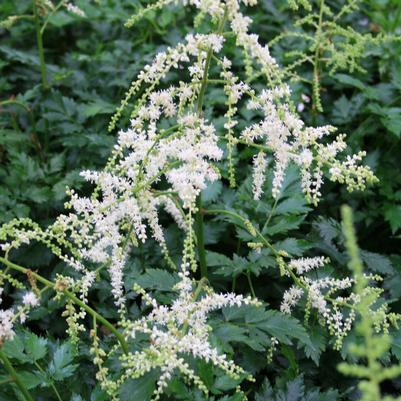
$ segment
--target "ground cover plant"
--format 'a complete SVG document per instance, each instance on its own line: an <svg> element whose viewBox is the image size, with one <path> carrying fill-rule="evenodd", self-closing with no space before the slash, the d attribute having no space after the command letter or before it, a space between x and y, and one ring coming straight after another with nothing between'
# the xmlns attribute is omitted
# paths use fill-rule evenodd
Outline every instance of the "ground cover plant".
<svg viewBox="0 0 401 401"><path fill-rule="evenodd" d="M400 51L401 7L397 1L344 1L168 0L144 3L123 0L60 2L29 0L0 4L1 19L0 68L1 221L0 400L217 400L225 401L252 400L358 400L373 401L399 399L401 384L400 277L399 232L401 227L399 170L400 102Z"/></svg>

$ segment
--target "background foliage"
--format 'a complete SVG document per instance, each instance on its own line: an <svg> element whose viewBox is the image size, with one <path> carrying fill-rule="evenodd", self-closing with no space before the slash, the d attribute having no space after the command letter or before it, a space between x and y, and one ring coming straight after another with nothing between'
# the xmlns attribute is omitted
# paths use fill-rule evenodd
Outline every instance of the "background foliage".
<svg viewBox="0 0 401 401"><path fill-rule="evenodd" d="M78 174L81 169L102 167L113 144L115 134L106 132L109 119L136 73L164 46L174 44L188 32L188 16L176 5L150 14L131 31L123 27L124 21L141 6L137 0L102 0L97 2L77 1L78 5L86 12L86 19L59 10L51 19L44 36L45 57L50 88L43 91L33 21L19 20L8 30L0 28L0 223L16 217L29 216L45 227L63 208L66 185L86 191ZM256 221L269 217L263 233L294 257L305 254L312 248L329 255L339 275L346 270L344 242L338 221L340 205L348 202L355 211L362 258L369 270L383 274L388 299L394 311L401 312L401 257L399 250L401 225L401 41L386 41L379 44L368 43L357 62L365 71L338 68L333 74L322 65L319 91L323 108L321 113L314 107L313 66L306 63L297 67L297 74L304 79L292 84L301 116L310 124L335 124L346 134L353 150L367 149L369 163L381 182L361 194L349 194L333 184L325 186L322 203L312 213L303 199L295 173L289 170L276 210L272 210L273 200L268 194L258 202L252 200L248 149L237 152L240 189L236 192L220 184L212 185L203 195L204 204L222 205ZM279 276L273 257L267 253L260 255L241 246L249 240L246 231L235 227L230 219L208 218L206 224L207 259L213 287L255 294L273 307L266 311L247 310L227 311L213 317L213 339L221 349L234 356L257 380L247 389L250 400L311 401L351 400L357 397L356 381L341 376L335 369L341 356L328 347L329 337L313 318L307 323L308 335L302 324L302 314L295 319L274 312L288 283ZM5 344L3 349L38 400L54 400L56 395L65 401L99 401L108 399L95 382L89 354L90 339L77 347L65 338L65 324L60 315L60 301L53 301L49 295L16 340ZM265 0L252 10L254 21L253 29L267 43L283 32L295 31L300 35L273 42L272 53L284 67L294 61L290 50L308 51L308 26L295 24L306 12L301 9L295 12L282 0ZM359 33L401 35L401 5L398 0L365 0L358 11L344 17L341 26L351 25ZM136 282L162 300L168 300L177 275L163 269L160 255L148 243L132 256L127 288ZM30 246L14 257L51 278L66 268L42 247ZM235 395L227 395L237 385L205 364L197 367L198 373L212 391L211 400L235 401ZM153 390L153 377L126 384L121 393L122 401L147 399ZM113 319L110 296L104 278L96 284L97 291L90 300L104 316ZM0 5L0 19L31 12L31 1L3 0ZM202 400L201 394L176 380L169 386L167 399ZM7 401L22 396L3 371L0 378L0 399ZM168 230L168 239L173 258L179 255L181 245L177 228L172 225ZM384 360L401 359L401 333L394 332L393 347ZM383 390L391 394L401 393L401 380L386 381ZM270 363L268 350L272 335L282 343ZM217 92L209 94L209 108L220 102ZM133 305L132 314L140 315L142 305ZM326 2L336 9L344 2L333 0ZM351 357L344 346L343 357Z"/></svg>

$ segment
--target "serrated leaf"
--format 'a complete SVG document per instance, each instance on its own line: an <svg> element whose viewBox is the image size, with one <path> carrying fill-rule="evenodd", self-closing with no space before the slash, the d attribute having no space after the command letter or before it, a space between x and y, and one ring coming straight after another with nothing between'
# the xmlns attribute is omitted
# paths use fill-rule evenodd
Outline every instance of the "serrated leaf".
<svg viewBox="0 0 401 401"><path fill-rule="evenodd" d="M399 330L394 334L392 335L391 350L392 354L401 362L401 331Z"/></svg>
<svg viewBox="0 0 401 401"><path fill-rule="evenodd" d="M317 366L319 366L320 355L326 348L327 341L323 329L319 326L309 329L308 332L311 341L307 344L305 344L304 350L307 357L312 359Z"/></svg>
<svg viewBox="0 0 401 401"><path fill-rule="evenodd" d="M239 384L239 380L235 380L227 375L224 375L217 377L213 387L220 391L224 392L233 389Z"/></svg>
<svg viewBox="0 0 401 401"><path fill-rule="evenodd" d="M18 371L18 375L28 390L36 387L43 383L43 379L44 379L42 374L33 373L28 371Z"/></svg>
<svg viewBox="0 0 401 401"><path fill-rule="evenodd" d="M253 322L257 324L257 327L262 329L278 339L278 341L288 344L291 344L291 338L297 339L304 344L310 344L310 339L304 327L300 324L298 320L294 318L273 310L267 310L263 321L255 321L253 317L251 316L247 319L249 323Z"/></svg>
<svg viewBox="0 0 401 401"><path fill-rule="evenodd" d="M394 272L393 267L389 258L384 255L367 251L361 250L360 255L362 260L371 271L380 273L385 274L390 274Z"/></svg>
<svg viewBox="0 0 401 401"><path fill-rule="evenodd" d="M401 205L393 204L395 205L390 205L385 207L385 210L384 215L385 219L390 225L393 234L397 232L401 227Z"/></svg>
<svg viewBox="0 0 401 401"><path fill-rule="evenodd" d="M221 182L222 181L215 181L213 182L208 184L208 186L202 192L202 202L206 203L209 202L215 202L219 197L222 191L223 186Z"/></svg>
<svg viewBox="0 0 401 401"><path fill-rule="evenodd" d="M285 199L284 200L280 202L276 208L275 213L277 215L282 215L299 214L306 213L311 210L307 205L305 200L304 197L293 197Z"/></svg>
<svg viewBox="0 0 401 401"><path fill-rule="evenodd" d="M340 396L337 390L330 389L322 392L315 388L309 389L305 387L303 374L290 381L273 388L271 386L267 379L264 382L260 391L255 395L255 401L340 401Z"/></svg>
<svg viewBox="0 0 401 401"><path fill-rule="evenodd" d="M205 362L207 361L201 360L197 360L196 363L196 371L198 375L206 386L209 388L211 388L213 384L214 378L213 368L212 364Z"/></svg>
<svg viewBox="0 0 401 401"><path fill-rule="evenodd" d="M111 114L115 111L115 106L112 104L105 101L101 99L97 99L97 100L90 103L84 106L83 113L86 117L92 117L101 114Z"/></svg>
<svg viewBox="0 0 401 401"><path fill-rule="evenodd" d="M155 383L159 375L155 372L150 372L144 376L137 379L129 379L121 386L120 391L120 397L121 401L130 401L135 400L148 401L151 397L155 389Z"/></svg>
<svg viewBox="0 0 401 401"><path fill-rule="evenodd" d="M178 276L161 269L147 269L145 273L137 278L136 281L139 285L145 289L150 289L162 291L171 291L172 287L178 282Z"/></svg>
<svg viewBox="0 0 401 401"><path fill-rule="evenodd" d="M241 327L246 327L248 330L248 335L257 335L258 330L267 333L269 337L275 336L281 343L291 345L293 339L297 339L303 344L310 344L310 339L305 329L297 319L275 310L266 310L261 307L248 306L244 306L239 308L224 308L223 313L227 320L232 321L234 325L236 321L244 321L245 323L241 324ZM265 346L270 345L270 343L266 343Z"/></svg>
<svg viewBox="0 0 401 401"><path fill-rule="evenodd" d="M229 258L225 255L210 251L207 251L206 256L207 266L213 267L218 266L223 266L227 265L231 263L231 259Z"/></svg>
<svg viewBox="0 0 401 401"><path fill-rule="evenodd" d="M293 238L286 238L285 240L277 242L274 244L275 248L281 250L286 251L289 255L294 256L301 256L305 251L311 247L310 243L309 245L305 240L300 240Z"/></svg>
<svg viewBox="0 0 401 401"><path fill-rule="evenodd" d="M5 342L2 348L2 350L6 355L8 357L16 360L22 363L30 362L30 358L23 352L24 350L24 344L20 336L16 335L10 342L10 340Z"/></svg>
<svg viewBox="0 0 401 401"><path fill-rule="evenodd" d="M289 216L275 218L276 223L267 227L263 230L262 234L266 235L271 236L281 233L281 234L286 233L291 230L298 228L305 219L305 215L291 215Z"/></svg>
<svg viewBox="0 0 401 401"><path fill-rule="evenodd" d="M256 395L255 397L255 401L268 401L273 400L273 390L268 380L266 379L265 379L260 389Z"/></svg>
<svg viewBox="0 0 401 401"><path fill-rule="evenodd" d="M366 87L366 85L360 80L348 75L344 74L337 74L333 77L335 78L340 82L347 85L355 87L361 90L364 90Z"/></svg>
<svg viewBox="0 0 401 401"><path fill-rule="evenodd" d="M57 347L53 355L53 357L49 365L48 370L49 375L55 380L60 381L72 376L78 365L72 363L74 358L73 345L68 342Z"/></svg>
<svg viewBox="0 0 401 401"><path fill-rule="evenodd" d="M33 333L29 333L26 338L25 343L25 350L28 356L31 360L33 362L39 360L45 356L47 351L47 340L43 338L41 338L37 336Z"/></svg>

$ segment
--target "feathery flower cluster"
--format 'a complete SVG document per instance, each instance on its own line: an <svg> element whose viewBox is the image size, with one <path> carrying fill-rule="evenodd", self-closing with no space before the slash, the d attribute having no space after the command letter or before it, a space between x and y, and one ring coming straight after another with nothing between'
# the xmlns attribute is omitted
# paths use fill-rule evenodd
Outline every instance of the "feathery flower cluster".
<svg viewBox="0 0 401 401"><path fill-rule="evenodd" d="M260 151L254 158L253 162L254 166L253 175L253 192L255 200L259 200L263 192L263 185L265 177L265 173L267 165L267 161L264 151Z"/></svg>
<svg viewBox="0 0 401 401"><path fill-rule="evenodd" d="M188 264L183 263L185 267L180 274L181 281L175 286L179 294L170 307L159 304L139 287L135 285L135 291L142 296L145 302L152 307L152 311L146 316L133 323L128 324L125 330L129 337L135 338L138 332L148 334L150 343L149 348L130 354L122 359L125 370L124 377L139 378L153 368L160 368L162 373L158 380L153 400L158 400L176 370L186 377L205 393L208 391L206 386L190 367L187 361L188 356L209 362L223 370L226 374L235 379L246 376L244 370L224 355L219 353L217 349L211 346L208 339L211 328L207 323L207 316L210 312L226 307L238 307L242 305L260 304L250 298L230 293L224 294L216 294L209 289L205 295L197 300L199 289L193 293L193 282L189 277Z"/></svg>
<svg viewBox="0 0 401 401"><path fill-rule="evenodd" d="M1 308L0 313L0 344L4 344L4 341L12 339L15 333L14 334L13 328L13 324L12 320L14 316L14 312L12 309L2 310Z"/></svg>
<svg viewBox="0 0 401 401"><path fill-rule="evenodd" d="M11 340L14 336L15 333L13 329L14 323L18 318L22 323L24 323L31 308L38 306L40 302L36 294L32 291L27 291L22 297L22 303L16 307L14 307L4 310L0 308L0 346L7 340ZM0 305L2 302L1 298L4 288L0 286ZM1 278L2 282L0 283L3 284L3 280L7 279L8 275L3 274ZM17 282L10 277L11 284L17 285Z"/></svg>
<svg viewBox="0 0 401 401"><path fill-rule="evenodd" d="M348 277L341 279L334 278L327 276L317 278L313 278L306 273L324 266L330 261L326 258L322 257L315 257L313 258L303 258L290 261L287 266L285 274L293 277L295 284L284 293L280 309L284 313L290 314L295 306L302 298L305 294L306 298L305 320L308 320L312 309L316 310L321 319L321 323L327 325L330 334L334 336L336 340L334 346L337 350L341 349L343 340L351 329L356 316L355 312L357 305L360 301L360 297L355 295L351 290L354 284L354 280ZM371 313L375 315L374 320L377 324L376 328L378 331L383 330L388 330L389 322L392 318L388 313L388 304L383 305L372 309ZM367 287L366 294L374 292L377 299L382 290L375 287ZM367 275L365 279L375 282L382 281L381 277L377 275ZM345 291L349 295L344 295ZM341 293L341 295L336 295L336 293Z"/></svg>
<svg viewBox="0 0 401 401"><path fill-rule="evenodd" d="M350 156L343 162L336 159L339 153L346 150L345 135L338 135L334 141L325 144L318 142L332 133L336 130L332 126L315 127L305 127L304 122L290 110L290 106L281 100L289 97L291 93L289 87L284 85L270 90L263 90L260 96L249 101L248 108L263 113L265 119L244 129L241 134L241 138L247 143L251 145L256 141L262 141L267 151L274 152L275 166L272 192L274 198L278 198L284 178L286 168L291 161L299 166L302 179L302 187L306 197L311 202L316 204L321 196L321 189L323 182L324 167L329 170L331 180L346 184L349 191L365 189L365 182L373 183L377 180L368 166L361 166L356 163L366 154L360 151L357 155ZM257 185L254 184L254 195L256 199L261 195ZM256 176L260 181L260 174Z"/></svg>

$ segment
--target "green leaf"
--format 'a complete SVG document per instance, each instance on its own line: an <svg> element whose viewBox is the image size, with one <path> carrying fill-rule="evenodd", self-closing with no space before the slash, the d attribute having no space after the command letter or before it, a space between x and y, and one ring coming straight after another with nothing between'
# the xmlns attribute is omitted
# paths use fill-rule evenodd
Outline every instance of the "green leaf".
<svg viewBox="0 0 401 401"><path fill-rule="evenodd" d="M225 255L210 251L207 251L206 256L207 266L213 267L218 266L225 266L231 264L231 259L229 258Z"/></svg>
<svg viewBox="0 0 401 401"><path fill-rule="evenodd" d="M217 337L224 343L234 342L238 342L247 343L248 341L247 333L247 329L230 323L222 323L213 329L213 334ZM260 348L257 349L260 350Z"/></svg>
<svg viewBox="0 0 401 401"><path fill-rule="evenodd" d="M49 165L49 172L52 173L60 172L63 169L64 165L65 157L63 153L62 153L54 155L50 160Z"/></svg>
<svg viewBox="0 0 401 401"><path fill-rule="evenodd" d="M293 256L301 256L305 251L311 247L311 246L308 242L304 240L300 240L293 238L286 238L285 240L277 242L274 245L276 249L282 250Z"/></svg>
<svg viewBox="0 0 401 401"><path fill-rule="evenodd" d="M330 389L322 392L315 388L307 389L304 383L304 378L302 374L294 379L283 384L280 383L277 387L273 389L267 379L264 382L260 390L255 397L255 401L340 401L340 396L337 390Z"/></svg>
<svg viewBox="0 0 401 401"><path fill-rule="evenodd" d="M319 366L319 362L320 358L322 352L326 349L327 341L324 330L319 326L318 326L311 328L307 331L310 336L310 341L307 345L306 343L304 349L307 357L312 359L317 366Z"/></svg>
<svg viewBox="0 0 401 401"><path fill-rule="evenodd" d="M19 337L21 336L16 335L11 341L6 341L2 348L3 352L5 353L8 358L14 359L22 363L30 362L30 358L23 352L24 350L24 345L23 340Z"/></svg>
<svg viewBox="0 0 401 401"><path fill-rule="evenodd" d="M398 331L394 334L392 334L391 351L394 356L401 362L401 332L400 330L396 330Z"/></svg>
<svg viewBox="0 0 401 401"><path fill-rule="evenodd" d="M337 74L333 77L335 78L340 82L347 85L355 87L361 90L363 90L367 87L366 86L362 81L358 79L345 74Z"/></svg>
<svg viewBox="0 0 401 401"><path fill-rule="evenodd" d="M60 11L50 16L52 17L49 18L49 23L59 28L63 27L70 24L80 17L79 17L74 14L65 12L66 11Z"/></svg>
<svg viewBox="0 0 401 401"><path fill-rule="evenodd" d="M382 119L382 122L385 127L398 138L400 138L401 136L401 108L392 107L390 108L385 109L385 115Z"/></svg>
<svg viewBox="0 0 401 401"><path fill-rule="evenodd" d="M288 198L280 202L277 207L275 211L275 215L282 215L301 214L309 212L311 208L307 206L306 202L304 197L299 196L299 197L293 196L295 197Z"/></svg>
<svg viewBox="0 0 401 401"><path fill-rule="evenodd" d="M49 365L48 370L49 375L56 381L60 381L72 376L78 365L72 363L74 358L73 345L68 342L57 347L54 353L52 360Z"/></svg>
<svg viewBox="0 0 401 401"><path fill-rule="evenodd" d="M360 255L362 260L371 271L376 272L383 274L390 274L394 272L393 267L389 258L383 255L376 253L361 250Z"/></svg>
<svg viewBox="0 0 401 401"><path fill-rule="evenodd" d="M155 389L155 383L159 375L155 372L150 372L141 377L137 379L129 379L121 386L120 391L120 397L121 401L134 401L132 400L148 401L151 397Z"/></svg>
<svg viewBox="0 0 401 401"><path fill-rule="evenodd" d="M234 389L239 383L239 380L235 380L227 375L223 375L218 377L217 378L213 387L220 391L224 392L230 390Z"/></svg>
<svg viewBox="0 0 401 401"><path fill-rule="evenodd" d="M115 106L112 104L105 101L101 99L97 99L97 100L90 103L84 106L83 113L86 117L92 117L101 114L111 114L115 111Z"/></svg>
<svg viewBox="0 0 401 401"><path fill-rule="evenodd" d="M51 189L46 187L30 187L29 189L28 187L24 193L25 197L30 200L37 203L43 203L51 199Z"/></svg>
<svg viewBox="0 0 401 401"><path fill-rule="evenodd" d="M338 100L334 102L334 106L332 112L334 121L338 124L344 123L349 121L353 118L352 113L350 116L350 111L353 107L352 102L348 100L346 96L342 95Z"/></svg>
<svg viewBox="0 0 401 401"><path fill-rule="evenodd" d="M227 320L233 322L234 325L237 321L246 323L241 323L240 327L246 327L248 330L248 335L258 337L260 331L267 334L270 337L275 337L282 343L290 345L292 344L292 339L297 339L303 344L310 344L310 339L308 334L304 328L297 319L275 310L266 310L261 307L249 306L243 306L239 308L224 308L223 313ZM264 345L269 346L271 340L267 340Z"/></svg>
<svg viewBox="0 0 401 401"><path fill-rule="evenodd" d="M34 362L42 358L46 355L47 349L47 340L43 338L41 338L37 336L33 333L29 333L26 338L25 343L25 350L28 356L31 360L31 362Z"/></svg>
<svg viewBox="0 0 401 401"><path fill-rule="evenodd" d="M393 204L394 205L389 205L385 206L385 211L384 215L385 219L390 225L393 234L397 232L401 227L401 205Z"/></svg>
<svg viewBox="0 0 401 401"><path fill-rule="evenodd" d="M258 328L262 329L278 339L277 340L286 344L291 344L291 338L297 339L304 344L310 344L310 339L304 327L300 324L298 320L292 317L273 310L267 310L262 321L256 316L250 316L245 320L249 323L256 323Z"/></svg>
<svg viewBox="0 0 401 401"><path fill-rule="evenodd" d="M197 360L196 365L196 372L203 382L208 388L211 388L213 384L214 379L213 368L212 364L208 363L203 360Z"/></svg>
<svg viewBox="0 0 401 401"><path fill-rule="evenodd" d="M268 401L273 400L273 390L268 380L266 379L265 379L259 391L256 395L255 397L255 401Z"/></svg>
<svg viewBox="0 0 401 401"><path fill-rule="evenodd" d="M213 202L217 201L222 191L223 186L221 182L219 181L214 181L216 182L209 183L207 187L202 192L202 202L204 203Z"/></svg>
<svg viewBox="0 0 401 401"><path fill-rule="evenodd" d="M18 371L18 375L24 384L27 388L28 389L32 389L38 386L42 383L43 383L44 378L42 374L39 374L26 371Z"/></svg>
<svg viewBox="0 0 401 401"><path fill-rule="evenodd" d="M290 216L275 218L275 224L267 227L263 230L262 234L265 235L272 236L281 233L286 233L291 230L298 228L305 219L305 215L290 215Z"/></svg>
<svg viewBox="0 0 401 401"><path fill-rule="evenodd" d="M142 288L163 291L171 291L173 286L178 282L178 276L161 269L147 269L145 273L137 278L136 281Z"/></svg>

